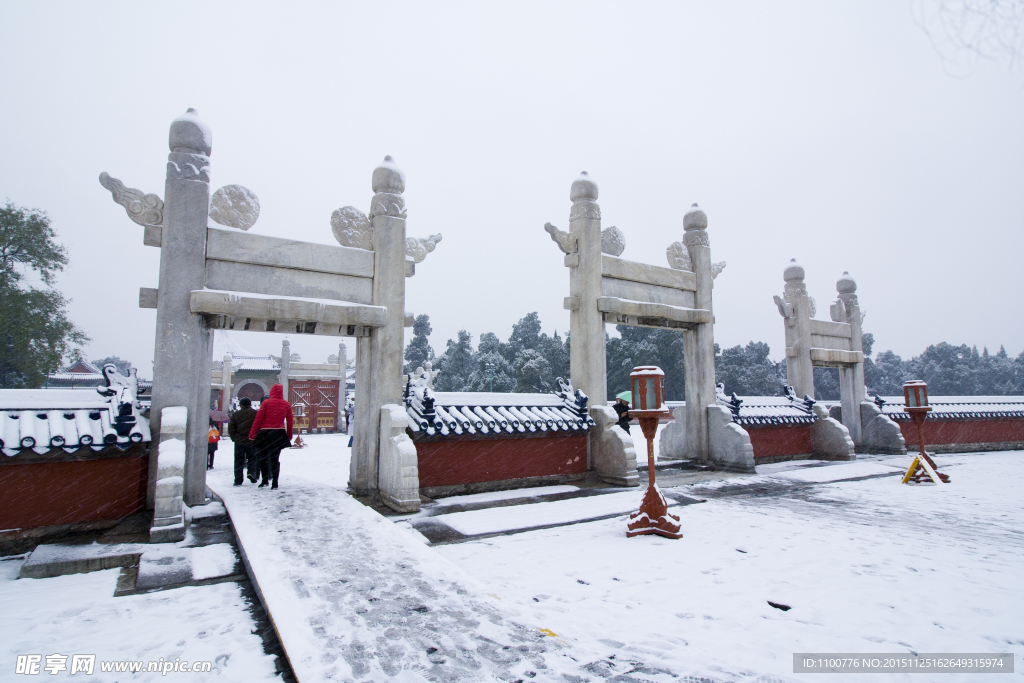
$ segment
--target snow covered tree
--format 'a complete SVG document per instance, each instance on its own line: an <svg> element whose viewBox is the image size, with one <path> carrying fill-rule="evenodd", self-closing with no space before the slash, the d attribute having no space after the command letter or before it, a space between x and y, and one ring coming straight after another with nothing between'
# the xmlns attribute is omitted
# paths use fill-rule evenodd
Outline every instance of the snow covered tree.
<svg viewBox="0 0 1024 683"><path fill-rule="evenodd" d="M470 333L462 329L458 333L458 341L448 340L446 352L438 360L437 366L440 372L433 384L436 391L465 391L474 369L473 350Z"/></svg>
<svg viewBox="0 0 1024 683"><path fill-rule="evenodd" d="M606 337L606 346L608 399L630 388L629 374L634 367L642 365L656 365L665 372L665 399L670 400L685 400L685 378L683 336L681 331L617 325L620 338Z"/></svg>
<svg viewBox="0 0 1024 683"><path fill-rule="evenodd" d="M480 352L479 349L485 347L482 340L474 359L475 368L468 380L466 389L470 391L490 392L512 392L517 390L517 384L514 369L500 353L494 352Z"/></svg>
<svg viewBox="0 0 1024 683"><path fill-rule="evenodd" d="M551 365L541 353L535 349L527 348L518 354L514 366L516 384L514 391L524 393L545 393L551 390L550 386L554 380L551 374Z"/></svg>
<svg viewBox="0 0 1024 683"><path fill-rule="evenodd" d="M740 396L774 396L780 394L786 378L785 364L771 361L769 357L770 347L767 343L750 341L745 347L740 345L719 351L717 345L715 358L716 382L724 384L726 393L735 393Z"/></svg>
<svg viewBox="0 0 1024 683"><path fill-rule="evenodd" d="M80 359L80 347L90 339L67 318L66 306L70 302L52 287L56 275L68 262L65 248L56 241L56 235L45 212L21 208L8 201L0 210L0 331L0 388L32 388L42 385L47 375L61 367L66 361ZM43 289L27 285L22 281L26 271L33 271L47 288Z"/></svg>
<svg viewBox="0 0 1024 683"><path fill-rule="evenodd" d="M434 352L429 343L429 336L432 331L428 315L423 314L416 316L413 327L413 337L405 350L404 357L406 361L404 372L409 375L418 367L424 367L427 361L433 362L435 357Z"/></svg>

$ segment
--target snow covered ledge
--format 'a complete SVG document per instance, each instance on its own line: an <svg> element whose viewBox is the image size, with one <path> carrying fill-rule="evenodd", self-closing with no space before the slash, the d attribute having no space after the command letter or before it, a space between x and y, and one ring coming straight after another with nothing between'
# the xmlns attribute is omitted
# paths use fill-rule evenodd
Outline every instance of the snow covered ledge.
<svg viewBox="0 0 1024 683"><path fill-rule="evenodd" d="M153 525L150 531L150 541L156 543L180 541L184 539L187 521L183 514L183 479L186 451L186 443L187 407L165 407L161 412L160 439L157 468L156 497Z"/></svg>
<svg viewBox="0 0 1024 683"><path fill-rule="evenodd" d="M712 462L718 469L743 472L755 472L755 468L753 448L747 431L734 422L731 411L723 405L708 405L708 416L710 451Z"/></svg>
<svg viewBox="0 0 1024 683"><path fill-rule="evenodd" d="M406 432L409 422L405 407L394 404L387 404L381 407L380 425L379 468L378 472L379 490L382 501L386 506L400 513L418 512L420 508L418 463L416 447Z"/></svg>
<svg viewBox="0 0 1024 683"><path fill-rule="evenodd" d="M593 406L590 410L590 414L596 425L588 431L589 447L592 461L591 466L602 482L622 486L639 486L639 480L636 465L636 454L631 436L615 424L619 418L614 410L607 406Z"/></svg>

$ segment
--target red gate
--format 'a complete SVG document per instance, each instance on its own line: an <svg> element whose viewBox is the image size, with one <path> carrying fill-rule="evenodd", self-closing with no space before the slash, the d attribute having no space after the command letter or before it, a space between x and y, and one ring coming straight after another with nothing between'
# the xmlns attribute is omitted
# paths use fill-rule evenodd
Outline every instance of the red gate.
<svg viewBox="0 0 1024 683"><path fill-rule="evenodd" d="M289 380L289 399L292 406L294 418L294 426L295 430L318 431L337 431L339 384L339 380Z"/></svg>

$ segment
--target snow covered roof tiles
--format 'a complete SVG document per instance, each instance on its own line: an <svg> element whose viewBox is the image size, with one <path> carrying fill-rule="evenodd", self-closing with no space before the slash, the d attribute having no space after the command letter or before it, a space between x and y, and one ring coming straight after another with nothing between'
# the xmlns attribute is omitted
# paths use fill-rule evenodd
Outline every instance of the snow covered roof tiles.
<svg viewBox="0 0 1024 683"><path fill-rule="evenodd" d="M985 396L965 397L953 396L949 397L931 396L929 400L932 410L928 415L928 419L1024 419L1024 397L1016 396ZM910 415L905 412L904 396L897 397L883 397L882 413L894 421L910 421Z"/></svg>
<svg viewBox="0 0 1024 683"><path fill-rule="evenodd" d="M429 435L493 434L511 438L529 433L545 432L569 434L584 434L595 422L586 413L586 397L581 394L574 395L570 384L564 385L562 392L549 394L531 393L447 392L435 392L421 384L410 383L406 404L411 430Z"/></svg>
<svg viewBox="0 0 1024 683"><path fill-rule="evenodd" d="M93 391L51 389L29 390L0 390L0 451L10 458L28 449L42 455L59 447L70 454L84 447L98 452L109 446L125 449L134 444L151 441L149 421L141 415L139 404L126 386L100 387Z"/></svg>

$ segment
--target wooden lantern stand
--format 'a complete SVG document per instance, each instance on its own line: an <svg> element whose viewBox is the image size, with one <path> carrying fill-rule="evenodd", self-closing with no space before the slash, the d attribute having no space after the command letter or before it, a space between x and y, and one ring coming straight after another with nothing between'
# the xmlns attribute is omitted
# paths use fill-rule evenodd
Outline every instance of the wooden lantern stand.
<svg viewBox="0 0 1024 683"><path fill-rule="evenodd" d="M925 450L924 425L928 414L932 409L928 401L926 382L914 380L904 384L905 404L905 412L909 413L917 428L919 444L919 453L914 459L904 477L901 483L932 481L936 484L949 483L950 479L948 475L938 472L937 466Z"/></svg>
<svg viewBox="0 0 1024 683"><path fill-rule="evenodd" d="M636 417L647 442L649 483L638 512L631 514L627 529L627 537L652 534L674 539L682 538L680 518L669 513L667 502L657 485L653 443L660 419L671 414L664 406L663 398L664 372L653 365L634 368L630 376L632 389L632 407L629 414Z"/></svg>

